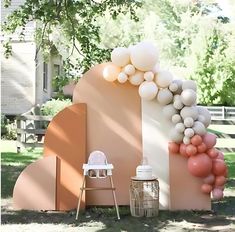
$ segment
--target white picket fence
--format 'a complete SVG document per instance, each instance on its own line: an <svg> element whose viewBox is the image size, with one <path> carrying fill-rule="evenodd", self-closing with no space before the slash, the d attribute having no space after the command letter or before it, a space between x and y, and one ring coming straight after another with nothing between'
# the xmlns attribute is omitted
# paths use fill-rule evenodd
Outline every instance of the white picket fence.
<svg viewBox="0 0 235 232"><path fill-rule="evenodd" d="M206 106L208 107L204 107L208 109L211 115L213 121L214 120L235 120L235 107L231 107L219 106L221 107L213 106Z"/></svg>

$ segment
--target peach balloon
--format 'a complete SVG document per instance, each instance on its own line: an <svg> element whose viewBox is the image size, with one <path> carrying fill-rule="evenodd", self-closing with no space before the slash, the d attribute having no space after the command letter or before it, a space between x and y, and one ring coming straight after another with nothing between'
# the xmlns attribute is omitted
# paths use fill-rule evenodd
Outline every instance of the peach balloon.
<svg viewBox="0 0 235 232"><path fill-rule="evenodd" d="M213 148L212 148L208 150L207 153L212 159L214 159L218 156L218 152L217 149Z"/></svg>
<svg viewBox="0 0 235 232"><path fill-rule="evenodd" d="M218 137L214 134L210 133L206 133L206 134L202 136L203 141L206 145L208 149L214 147L216 143L216 138Z"/></svg>
<svg viewBox="0 0 235 232"><path fill-rule="evenodd" d="M197 146L198 153L204 153L207 149L206 144L202 142L199 146Z"/></svg>
<svg viewBox="0 0 235 232"><path fill-rule="evenodd" d="M197 177L204 177L208 176L211 172L212 166L212 161L208 156L207 154L203 153L199 154L198 155L189 157L188 162L188 169L191 174Z"/></svg>
<svg viewBox="0 0 235 232"><path fill-rule="evenodd" d="M203 179L203 182L206 184L210 184L210 185L214 183L215 179L215 176L213 174L209 174L208 176Z"/></svg>
<svg viewBox="0 0 235 232"><path fill-rule="evenodd" d="M224 156L223 152L219 151L218 152L218 156L215 158L219 159L224 160Z"/></svg>
<svg viewBox="0 0 235 232"><path fill-rule="evenodd" d="M194 145L190 144L186 146L186 152L188 156L192 156L197 154L197 149Z"/></svg>
<svg viewBox="0 0 235 232"><path fill-rule="evenodd" d="M225 185L220 185L222 186L216 186L216 188L222 190L223 191L225 187L223 186Z"/></svg>
<svg viewBox="0 0 235 232"><path fill-rule="evenodd" d="M204 193L209 194L212 190L212 186L208 184L203 184L201 187L201 191Z"/></svg>
<svg viewBox="0 0 235 232"><path fill-rule="evenodd" d="M215 174L217 176L223 175L225 173L226 169L226 165L224 161L219 159L215 159L214 161L213 159L213 165L212 170L213 174Z"/></svg>
<svg viewBox="0 0 235 232"><path fill-rule="evenodd" d="M115 81L118 77L119 74L121 70L120 68L113 64L110 64L106 66L103 71L103 78L107 81L111 82Z"/></svg>
<svg viewBox="0 0 235 232"><path fill-rule="evenodd" d="M169 153L174 154L180 153L179 152L180 145L174 142L170 142L169 141L168 146Z"/></svg>
<svg viewBox="0 0 235 232"><path fill-rule="evenodd" d="M179 150L181 155L187 157L188 157L187 153L186 152L186 147L188 146L183 143L181 143L180 146L180 150Z"/></svg>
<svg viewBox="0 0 235 232"><path fill-rule="evenodd" d="M214 200L219 200L223 198L223 191L221 189L217 188L215 188L214 190L213 188L212 195Z"/></svg>
<svg viewBox="0 0 235 232"><path fill-rule="evenodd" d="M198 145L202 144L202 137L199 135L194 135L191 139L191 143L196 146L200 146Z"/></svg>
<svg viewBox="0 0 235 232"><path fill-rule="evenodd" d="M215 186L223 186L226 182L226 178L223 176L216 176L215 181Z"/></svg>

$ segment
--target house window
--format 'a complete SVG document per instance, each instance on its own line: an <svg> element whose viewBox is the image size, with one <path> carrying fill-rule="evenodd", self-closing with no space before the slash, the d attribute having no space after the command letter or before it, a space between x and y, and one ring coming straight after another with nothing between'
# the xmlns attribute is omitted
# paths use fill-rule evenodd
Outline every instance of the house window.
<svg viewBox="0 0 235 232"><path fill-rule="evenodd" d="M44 62L43 65L43 90L47 90L48 88L48 64Z"/></svg>
<svg viewBox="0 0 235 232"><path fill-rule="evenodd" d="M54 76L59 76L60 74L60 65L56 64L54 64Z"/></svg>
<svg viewBox="0 0 235 232"><path fill-rule="evenodd" d="M61 71L60 66L61 65L55 64L54 63L53 72L53 85L52 83L53 92L58 92L59 90L59 85L57 85L57 81L56 77L60 75L61 72L59 71Z"/></svg>

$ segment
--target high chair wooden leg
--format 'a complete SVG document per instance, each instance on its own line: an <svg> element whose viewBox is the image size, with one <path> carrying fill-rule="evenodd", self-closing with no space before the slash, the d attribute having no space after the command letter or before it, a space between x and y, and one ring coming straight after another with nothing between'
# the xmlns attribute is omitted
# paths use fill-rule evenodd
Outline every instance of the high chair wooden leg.
<svg viewBox="0 0 235 232"><path fill-rule="evenodd" d="M81 188L79 197L78 202L76 215L76 219L77 221L78 217L80 206L81 201L84 189L85 185L85 177L84 175L83 180L82 187Z"/></svg>
<svg viewBox="0 0 235 232"><path fill-rule="evenodd" d="M119 209L117 203L116 196L114 188L113 179L112 181L112 176L108 176L110 177L110 182L111 184L113 197L114 201L117 214L118 220L120 220Z"/></svg>

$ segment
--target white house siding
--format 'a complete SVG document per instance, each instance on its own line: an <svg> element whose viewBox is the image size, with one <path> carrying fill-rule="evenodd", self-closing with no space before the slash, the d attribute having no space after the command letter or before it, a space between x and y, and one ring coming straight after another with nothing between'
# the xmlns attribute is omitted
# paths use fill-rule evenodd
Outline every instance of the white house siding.
<svg viewBox="0 0 235 232"><path fill-rule="evenodd" d="M35 56L36 46L34 42L15 42L12 44L13 48L13 52L12 56L8 59L2 56L1 63L1 100L2 113L9 115L14 115L23 113L31 109L35 104L35 64L34 60Z"/></svg>

